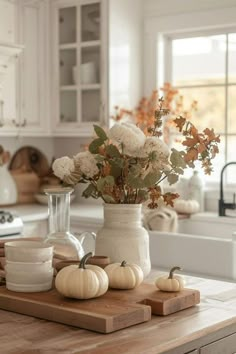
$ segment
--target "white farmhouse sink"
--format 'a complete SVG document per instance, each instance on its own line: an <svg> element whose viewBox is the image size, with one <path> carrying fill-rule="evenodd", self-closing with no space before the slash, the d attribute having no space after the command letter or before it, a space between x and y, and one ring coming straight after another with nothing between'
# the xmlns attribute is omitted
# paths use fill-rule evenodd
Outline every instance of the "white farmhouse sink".
<svg viewBox="0 0 236 354"><path fill-rule="evenodd" d="M181 266L187 272L193 273L197 275L202 275L231 280L236 280L236 236L233 234L236 229L236 218L223 217L219 217L214 213L197 214L189 219L180 220L179 233L171 233L150 231L150 249L152 266L170 269L173 266Z"/></svg>

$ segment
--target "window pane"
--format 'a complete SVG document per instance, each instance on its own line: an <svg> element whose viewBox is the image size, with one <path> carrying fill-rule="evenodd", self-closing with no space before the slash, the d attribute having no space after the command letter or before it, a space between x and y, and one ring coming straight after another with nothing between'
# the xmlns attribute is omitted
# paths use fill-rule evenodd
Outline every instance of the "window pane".
<svg viewBox="0 0 236 354"><path fill-rule="evenodd" d="M235 147L236 145L236 136L228 136L227 140L228 146L228 152L227 150L228 154L227 159L228 162L235 161L236 161ZM234 182L235 184L236 182L236 178Z"/></svg>
<svg viewBox="0 0 236 354"><path fill-rule="evenodd" d="M216 35L218 36L200 37L189 38L173 40L172 44L173 56L172 75L173 85L176 86L203 84L217 84L225 82L225 59L226 35Z"/></svg>
<svg viewBox="0 0 236 354"><path fill-rule="evenodd" d="M214 128L215 133L224 132L225 128L225 90L223 87L209 87L205 88L194 88L180 89L179 92L183 97L183 102L184 110L189 111L192 103L195 99L198 103L198 107L197 111L193 112L192 115L191 120L198 130L202 130L207 127Z"/></svg>
<svg viewBox="0 0 236 354"><path fill-rule="evenodd" d="M232 33L234 34L229 34L228 39L228 48L229 54L228 56L229 64L228 68L229 72L228 76L229 75L228 79L230 83L236 83L236 33Z"/></svg>
<svg viewBox="0 0 236 354"><path fill-rule="evenodd" d="M235 132L236 134L236 85L234 86L229 86L228 91L228 133L234 134Z"/></svg>

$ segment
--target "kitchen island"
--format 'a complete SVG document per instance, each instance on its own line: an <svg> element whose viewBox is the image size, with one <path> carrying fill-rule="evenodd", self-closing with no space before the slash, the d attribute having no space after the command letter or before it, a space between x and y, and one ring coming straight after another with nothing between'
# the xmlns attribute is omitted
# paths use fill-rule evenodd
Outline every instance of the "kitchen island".
<svg viewBox="0 0 236 354"><path fill-rule="evenodd" d="M101 334L90 331L43 320L6 311L0 310L0 328L1 332L0 353L9 354L32 353L48 354L57 353L70 354L74 353L121 354L158 354L162 353L169 354L183 354L187 353L202 354L231 354L236 352L236 284L228 282L186 276L186 287L199 290L201 294L201 300L200 304L167 316L152 316L151 321L140 324L109 334ZM146 281L151 282L161 273L154 269Z"/></svg>

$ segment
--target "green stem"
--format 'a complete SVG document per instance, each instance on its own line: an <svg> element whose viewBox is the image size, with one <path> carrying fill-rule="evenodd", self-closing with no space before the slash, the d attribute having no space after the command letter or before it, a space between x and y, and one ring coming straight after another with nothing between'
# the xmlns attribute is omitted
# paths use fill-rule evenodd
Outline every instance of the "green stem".
<svg viewBox="0 0 236 354"><path fill-rule="evenodd" d="M126 261L122 261L121 266L121 267L125 267L127 263Z"/></svg>
<svg viewBox="0 0 236 354"><path fill-rule="evenodd" d="M92 252L90 252L85 255L83 257L80 262L79 266L80 270L82 267L82 269L86 269L85 266L86 263L89 257L90 258L92 256Z"/></svg>
<svg viewBox="0 0 236 354"><path fill-rule="evenodd" d="M181 270L183 269L177 266L176 266L172 268L171 269L169 273L168 279L173 279L173 275L176 270L182 271Z"/></svg>

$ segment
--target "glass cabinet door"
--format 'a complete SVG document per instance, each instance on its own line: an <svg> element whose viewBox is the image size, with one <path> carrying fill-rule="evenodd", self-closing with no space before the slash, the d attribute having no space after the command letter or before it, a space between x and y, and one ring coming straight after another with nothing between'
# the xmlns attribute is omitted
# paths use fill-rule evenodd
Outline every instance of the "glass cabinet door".
<svg viewBox="0 0 236 354"><path fill-rule="evenodd" d="M59 99L60 103L59 114L60 123L77 123L77 116L78 112L77 107L77 88L74 75L74 71L77 64L77 30L76 32L77 24L77 7L75 6L68 7L59 9L59 20L58 18L59 26L59 54L58 58L59 62L59 80L60 90Z"/></svg>
<svg viewBox="0 0 236 354"><path fill-rule="evenodd" d="M58 60L58 64L59 102L58 106L59 112L59 124L70 126L78 126L91 125L100 121L101 109L101 11L101 2L82 1L76 0L70 6L66 6L66 0L58 10L57 14L58 28L58 52L57 56Z"/></svg>
<svg viewBox="0 0 236 354"><path fill-rule="evenodd" d="M94 3L90 4L81 5L81 32L80 72L81 94L80 98L81 102L81 122L84 123L99 122L100 118L101 87L100 80L100 59L101 37L101 28L100 30L101 14L100 3Z"/></svg>

